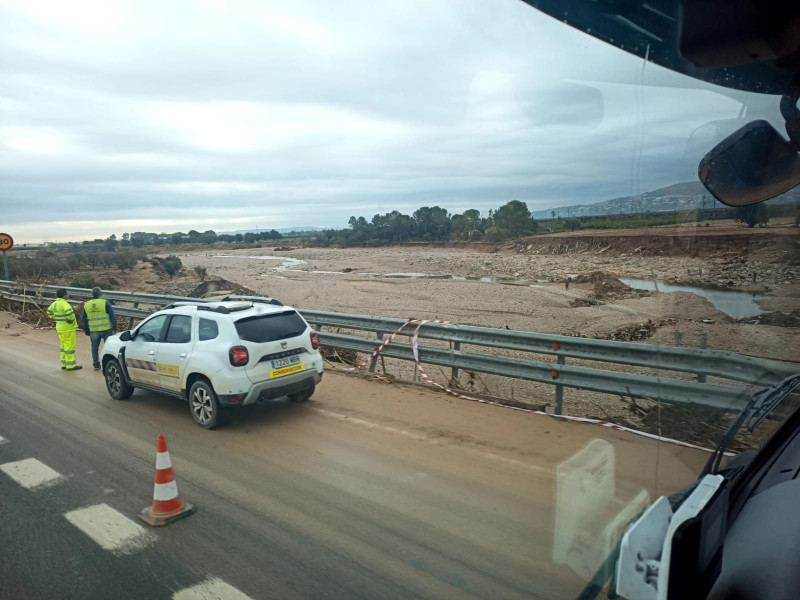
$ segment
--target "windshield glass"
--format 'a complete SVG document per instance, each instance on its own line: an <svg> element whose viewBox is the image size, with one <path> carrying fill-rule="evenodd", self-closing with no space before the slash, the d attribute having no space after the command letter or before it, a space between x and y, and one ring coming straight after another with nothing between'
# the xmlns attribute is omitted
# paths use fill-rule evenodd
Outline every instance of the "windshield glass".
<svg viewBox="0 0 800 600"><path fill-rule="evenodd" d="M631 53L576 29L569 13L556 19L519 0L452 0L392 2L64 2L13 0L0 4L0 228L6 275L0 286L0 494L13 522L0 538L0 597L128 597L145 591L120 589L118 574L153 582L152 598L206 583L221 598L233 588L247 597L575 599L611 554L631 521L653 502L693 485L751 393L800 372L800 191L794 188L762 204L733 208L718 202L698 178L698 166L710 150L749 122L763 120L787 138L778 95L752 92L757 83L732 70L728 87L666 69L651 61L664 49L654 37ZM62 515L103 503L136 521L152 487L152 447L159 432L169 437L182 497L199 507L197 516L106 548ZM181 298L218 300L231 296L277 298L287 311L241 318L209 312L193 327L185 317L142 319ZM28 503L43 498L5 475L31 456L64 477L44 480L60 500L47 537L30 536ZM763 446L799 405L793 392L752 432L745 425L729 440L719 464ZM138 331L130 342L81 321L95 286L114 310L112 331ZM303 334L305 352L243 353L239 342L275 342ZM48 310L60 288L68 288L76 323ZM77 580L58 570L45 582L35 576L54 562L85 573ZM589 30L619 21L598 15ZM108 562L84 563L93 551L108 556ZM2 540L28 540L22 554ZM169 568L144 568L169 555Z"/></svg>

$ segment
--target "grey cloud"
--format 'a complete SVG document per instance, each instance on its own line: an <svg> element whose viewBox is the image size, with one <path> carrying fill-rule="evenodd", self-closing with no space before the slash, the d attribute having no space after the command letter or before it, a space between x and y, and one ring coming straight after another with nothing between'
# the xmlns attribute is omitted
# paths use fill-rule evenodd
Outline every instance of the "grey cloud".
<svg viewBox="0 0 800 600"><path fill-rule="evenodd" d="M718 95L713 89L648 64L581 34L515 0L378 3L362 1L327 3L124 2L105 5L108 18L60 13L58 7L36 12L23 0L0 9L0 200L7 225L39 223L42 237L69 237L69 225L47 228L56 211L68 221L97 220L100 234L106 220L218 218L217 229L241 229L248 225L226 226L229 219L269 217L278 225L306 224L343 226L348 216L438 204L456 212L471 207L485 211L513 198L527 201L532 209L601 200L688 179L703 147L686 143L692 131L713 120L736 117L741 100L774 117L772 104L741 94Z"/></svg>

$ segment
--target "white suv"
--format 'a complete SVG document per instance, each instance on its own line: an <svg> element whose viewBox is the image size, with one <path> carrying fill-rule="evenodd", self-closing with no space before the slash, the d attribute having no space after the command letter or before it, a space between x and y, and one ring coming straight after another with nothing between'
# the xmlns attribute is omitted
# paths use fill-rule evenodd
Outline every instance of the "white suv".
<svg viewBox="0 0 800 600"><path fill-rule="evenodd" d="M130 397L136 387L188 399L192 418L203 428L212 429L224 423L230 408L285 396L297 403L310 398L322 377L323 365L317 334L296 310L270 298L236 297L218 302L177 302L149 316L133 330L108 337L102 352L102 366L108 391L112 398L123 400Z"/></svg>

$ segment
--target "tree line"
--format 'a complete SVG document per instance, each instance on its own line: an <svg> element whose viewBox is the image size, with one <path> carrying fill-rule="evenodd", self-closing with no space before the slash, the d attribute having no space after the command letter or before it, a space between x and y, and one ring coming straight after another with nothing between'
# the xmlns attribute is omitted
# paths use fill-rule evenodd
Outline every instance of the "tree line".
<svg viewBox="0 0 800 600"><path fill-rule="evenodd" d="M147 246L157 246L187 244L212 244L216 242L237 242L252 243L257 241L276 240L282 239L283 235L278 230L273 229L268 231L228 234L217 234L213 229L202 232L193 229L187 232L161 233L143 232L123 233L119 240L114 233L104 240L98 239L83 242L83 245L104 245L106 249L113 250L118 246L140 248Z"/></svg>
<svg viewBox="0 0 800 600"><path fill-rule="evenodd" d="M369 220L362 216L350 216L347 229L327 229L317 232L291 232L284 235L274 229L248 233L218 234L214 230L165 233L140 232L124 233L119 239L114 233L104 240L100 238L78 242L50 244L54 247L83 248L99 248L112 252L121 247L137 249L147 246L164 246L184 244L212 244L216 242L250 243L298 238L306 238L316 242L373 245L413 241L445 241L454 240L495 242L526 235L586 229L631 228L654 226L708 218L733 218L750 227L767 224L773 212L781 216L798 211L797 207L769 206L761 204L733 209L648 213L641 215L614 215L562 218L552 211L553 218L539 221L533 218L525 202L513 199L496 210L489 210L485 217L475 208L454 215L439 206L421 207L408 216L396 210L383 214L376 214ZM88 266L96 266L89 261L111 261L111 258L86 258ZM124 257L112 259L122 261L127 266L130 260ZM722 216L705 216L713 212L725 212Z"/></svg>
<svg viewBox="0 0 800 600"><path fill-rule="evenodd" d="M131 248L120 248L113 252L106 252L94 250L89 252L79 252L71 251L59 253L49 248L40 248L33 255L27 256L12 255L8 257L9 268L13 277L29 281L39 281L62 278L67 274L81 271L84 267L96 267L104 269L115 267L122 271L131 270L141 261L149 261L157 272L165 273L171 278L182 269L182 262L176 255L170 255L165 258L159 257L149 258L145 249ZM93 275L83 274L69 284L73 287L92 287ZM203 278L206 272L195 271ZM109 282L100 287L111 288Z"/></svg>
<svg viewBox="0 0 800 600"><path fill-rule="evenodd" d="M512 200L496 210L490 210L485 218L477 209L470 209L458 214L450 214L446 209L436 206L419 208L409 216L396 210L383 214L375 214L369 221L364 217L351 216L345 229L327 229L314 236L322 242L354 243L372 245L412 241L441 241L454 240L477 241L481 240L496 241L536 233L539 229L539 223L533 219L525 201Z"/></svg>

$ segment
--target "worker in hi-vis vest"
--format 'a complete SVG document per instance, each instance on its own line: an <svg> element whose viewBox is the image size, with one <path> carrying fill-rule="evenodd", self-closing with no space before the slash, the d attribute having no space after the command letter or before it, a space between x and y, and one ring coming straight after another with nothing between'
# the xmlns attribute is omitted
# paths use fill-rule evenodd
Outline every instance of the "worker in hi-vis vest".
<svg viewBox="0 0 800 600"><path fill-rule="evenodd" d="M101 370L98 354L101 340L105 341L117 329L117 320L110 301L100 298L101 292L100 287L93 287L92 292L93 299L84 303L82 322L85 334L91 338L91 352L94 370Z"/></svg>
<svg viewBox="0 0 800 600"><path fill-rule="evenodd" d="M77 322L72 306L68 303L69 295L65 288L59 288L56 293L57 298L47 309L48 316L54 320L56 324L56 330L60 341L61 363L61 369L69 371L78 370L83 368L76 364L76 359L75 355Z"/></svg>

